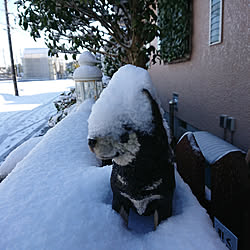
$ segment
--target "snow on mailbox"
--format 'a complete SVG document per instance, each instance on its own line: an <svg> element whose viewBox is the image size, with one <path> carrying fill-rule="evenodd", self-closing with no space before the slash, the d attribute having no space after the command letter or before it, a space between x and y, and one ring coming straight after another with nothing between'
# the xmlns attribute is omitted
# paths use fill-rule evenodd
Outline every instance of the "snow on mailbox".
<svg viewBox="0 0 250 250"><path fill-rule="evenodd" d="M97 61L95 57L89 52L85 50L80 56L78 61L80 65L80 67L75 70L73 76L75 83L77 99L78 102L82 102L86 99L90 98L94 98L96 100L99 96L103 88L102 79L102 73L100 69L96 66Z"/></svg>

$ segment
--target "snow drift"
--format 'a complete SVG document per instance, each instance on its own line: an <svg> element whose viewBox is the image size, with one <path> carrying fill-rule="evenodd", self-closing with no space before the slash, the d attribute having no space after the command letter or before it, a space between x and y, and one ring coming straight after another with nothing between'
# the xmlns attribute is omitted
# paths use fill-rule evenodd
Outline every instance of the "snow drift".
<svg viewBox="0 0 250 250"><path fill-rule="evenodd" d="M80 106L78 110L72 113L46 134L29 155L25 157L0 185L0 249L53 249L68 250L89 249L93 250L108 249L145 249L196 250L226 249L216 233L206 212L195 199L187 185L180 178L176 173L176 190L174 200L174 215L165 222L161 223L156 231L145 234L138 234L125 228L122 220L118 214L112 210L112 198L109 179L110 180L111 167L97 168L97 160L89 150L87 144L87 122L92 103L88 101Z"/></svg>
<svg viewBox="0 0 250 250"><path fill-rule="evenodd" d="M11 152L0 167L0 181L3 177L4 179L16 166L18 162L22 161L31 150L39 143L42 138L43 137L35 137L31 138L19 146L18 148Z"/></svg>

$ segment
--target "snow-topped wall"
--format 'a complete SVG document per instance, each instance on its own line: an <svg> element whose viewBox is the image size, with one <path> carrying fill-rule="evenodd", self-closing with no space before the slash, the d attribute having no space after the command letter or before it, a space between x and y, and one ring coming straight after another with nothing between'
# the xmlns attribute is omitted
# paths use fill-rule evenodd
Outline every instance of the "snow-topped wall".
<svg viewBox="0 0 250 250"><path fill-rule="evenodd" d="M87 122L92 104L86 101L75 112L71 112L68 116L48 132L32 151L22 160L0 185L0 249L21 250L19 249L76 250L87 249L96 250L125 249L164 250L220 250L227 249L221 241L217 233L214 229L205 209L201 207L189 188L176 172L176 189L173 202L173 216L159 225L156 231L140 234L126 228L119 214L112 209L112 194L110 186L110 177L111 171L110 167L99 168L95 156L89 151L87 143Z"/></svg>

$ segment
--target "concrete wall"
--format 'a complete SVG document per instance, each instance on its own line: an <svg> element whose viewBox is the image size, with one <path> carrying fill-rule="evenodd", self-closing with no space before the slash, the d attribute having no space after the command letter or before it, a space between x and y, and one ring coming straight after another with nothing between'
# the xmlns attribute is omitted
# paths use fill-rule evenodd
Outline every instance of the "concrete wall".
<svg viewBox="0 0 250 250"><path fill-rule="evenodd" d="M244 150L250 149L250 60L250 55L247 47L249 42L248 19L248 0L230 0L224 1L223 7L222 36L222 43L213 46L209 46L209 1L197 0L193 2L193 26L192 49L191 60L187 62L167 65L152 65L149 71L160 96L164 109L168 112L168 103L171 98L173 92L179 93L179 100L177 116L181 119L193 126L201 130L205 130L221 137L223 136L223 129L219 127L219 115L226 114L236 118L236 130L234 134L234 144ZM228 132L228 141L231 138Z"/></svg>

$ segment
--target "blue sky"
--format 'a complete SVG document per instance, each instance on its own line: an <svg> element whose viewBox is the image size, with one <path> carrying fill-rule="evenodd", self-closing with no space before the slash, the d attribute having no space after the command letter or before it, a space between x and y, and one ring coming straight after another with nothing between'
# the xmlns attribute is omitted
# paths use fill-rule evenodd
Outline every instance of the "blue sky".
<svg viewBox="0 0 250 250"><path fill-rule="evenodd" d="M18 22L18 20L16 24L15 21L15 17L17 17L17 12L16 7L14 3L17 0L9 0L8 3L9 18L11 27L11 31L12 43L14 58L15 63L21 63L21 58L23 51L24 48L42 48L46 47L44 43L43 39L38 39L37 43L30 37L29 32L25 31L24 31L19 27ZM10 57L9 53L8 40L6 28L6 19L5 14L4 1L1 1L0 4L0 66L6 66L10 65Z"/></svg>

